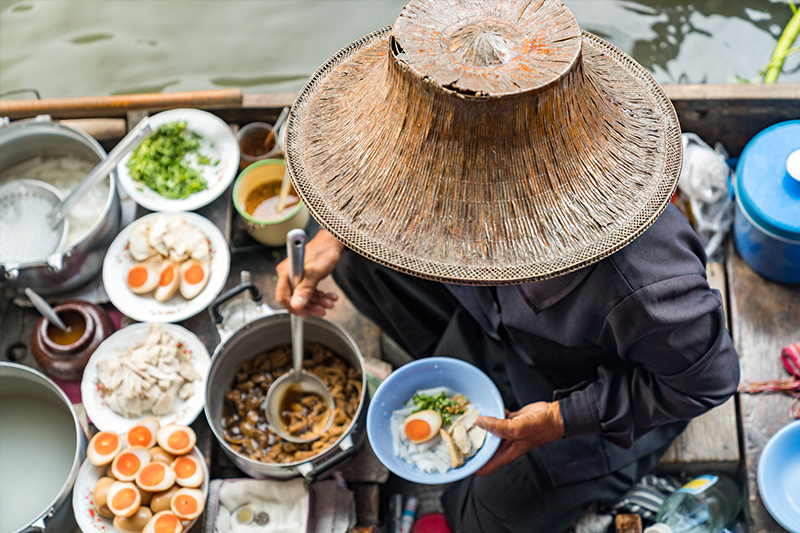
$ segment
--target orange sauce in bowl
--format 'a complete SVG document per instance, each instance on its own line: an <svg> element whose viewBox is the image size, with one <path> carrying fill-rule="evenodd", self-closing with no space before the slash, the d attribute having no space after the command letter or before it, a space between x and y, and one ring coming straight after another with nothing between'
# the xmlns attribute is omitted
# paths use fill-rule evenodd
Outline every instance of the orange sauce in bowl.
<svg viewBox="0 0 800 533"><path fill-rule="evenodd" d="M299 203L299 199L295 192L291 186L285 201L284 208L280 213L277 210L281 185L281 181L274 181L261 184L252 190L248 195L245 201L245 211L258 221L269 222L276 221L284 217L288 214L288 210Z"/></svg>
<svg viewBox="0 0 800 533"><path fill-rule="evenodd" d="M59 313L59 316L67 327L70 328L70 332L64 332L52 323L48 324L47 330L47 334L50 339L57 344L64 346L73 344L79 340L83 335L86 329L86 322L83 316L79 313L72 311Z"/></svg>

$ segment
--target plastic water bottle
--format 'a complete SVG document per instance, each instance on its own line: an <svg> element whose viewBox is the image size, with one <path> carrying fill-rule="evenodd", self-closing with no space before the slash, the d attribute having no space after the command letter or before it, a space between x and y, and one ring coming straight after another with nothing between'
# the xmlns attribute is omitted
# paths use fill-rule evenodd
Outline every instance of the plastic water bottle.
<svg viewBox="0 0 800 533"><path fill-rule="evenodd" d="M735 482L726 476L716 475L703 475L692 480L667 498L659 509L654 526L646 528L644 533L718 533L738 515L742 505L741 490Z"/></svg>

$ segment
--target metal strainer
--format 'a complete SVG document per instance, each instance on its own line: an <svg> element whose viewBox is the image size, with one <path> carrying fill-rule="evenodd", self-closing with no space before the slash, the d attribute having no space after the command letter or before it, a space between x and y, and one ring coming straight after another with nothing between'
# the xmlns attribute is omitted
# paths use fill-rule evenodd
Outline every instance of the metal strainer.
<svg viewBox="0 0 800 533"><path fill-rule="evenodd" d="M63 198L59 190L50 184L36 180L19 179L0 186L0 261L17 262L27 262L45 258L59 249L65 240L69 230L67 219L63 219L52 229L47 221L47 216L54 208L62 203Z"/></svg>

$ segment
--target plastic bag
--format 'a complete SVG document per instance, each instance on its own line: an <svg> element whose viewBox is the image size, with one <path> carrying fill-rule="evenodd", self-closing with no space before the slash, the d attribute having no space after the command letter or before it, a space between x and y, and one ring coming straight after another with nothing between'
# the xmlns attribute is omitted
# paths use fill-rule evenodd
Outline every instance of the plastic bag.
<svg viewBox="0 0 800 533"><path fill-rule="evenodd" d="M694 133L683 133L682 137L684 153L683 158L683 165L679 181L679 190L687 197L695 228L702 240L708 260L721 262L723 258L722 244L732 225L734 210L734 205L728 190L731 170L726 161L728 154L719 142L713 149Z"/></svg>

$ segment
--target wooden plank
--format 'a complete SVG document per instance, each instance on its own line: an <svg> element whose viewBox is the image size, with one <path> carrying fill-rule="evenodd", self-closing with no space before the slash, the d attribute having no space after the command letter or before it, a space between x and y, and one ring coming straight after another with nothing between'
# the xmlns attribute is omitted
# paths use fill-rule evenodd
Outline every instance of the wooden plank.
<svg viewBox="0 0 800 533"><path fill-rule="evenodd" d="M119 141L127 133L126 120L121 118L95 118L93 119L73 119L61 120L60 124L83 131L101 142L110 141Z"/></svg>
<svg viewBox="0 0 800 533"><path fill-rule="evenodd" d="M659 469L673 471L679 470L697 474L709 469L734 473L738 467L740 456L735 400L732 398L722 405L692 420L682 434L678 436L659 462ZM727 292L724 267L719 263L710 263L706 266L709 285L723 294L723 306L727 305L725 296ZM728 317L727 307L725 312Z"/></svg>
<svg viewBox="0 0 800 533"><path fill-rule="evenodd" d="M782 285L762 278L749 267L733 249L733 245L729 242L727 268L730 290L730 313L733 337L740 359L742 382L767 380L788 377L780 362L780 351L782 347L800 339L800 286ZM758 461L762 450L771 436L790 421L788 411L791 401L787 396L774 394L750 395L742 393L738 399L744 444L743 448L747 485L747 511L750 524L750 533L781 533L786 531L772 519L761 500L756 479Z"/></svg>
<svg viewBox="0 0 800 533"><path fill-rule="evenodd" d="M672 101L680 120L682 131L696 133L708 143L712 145L717 142L722 142L731 155L738 155L750 139L761 130L779 122L800 118L800 84L778 84L772 85L750 84L704 84L702 85L663 85L665 92Z"/></svg>

